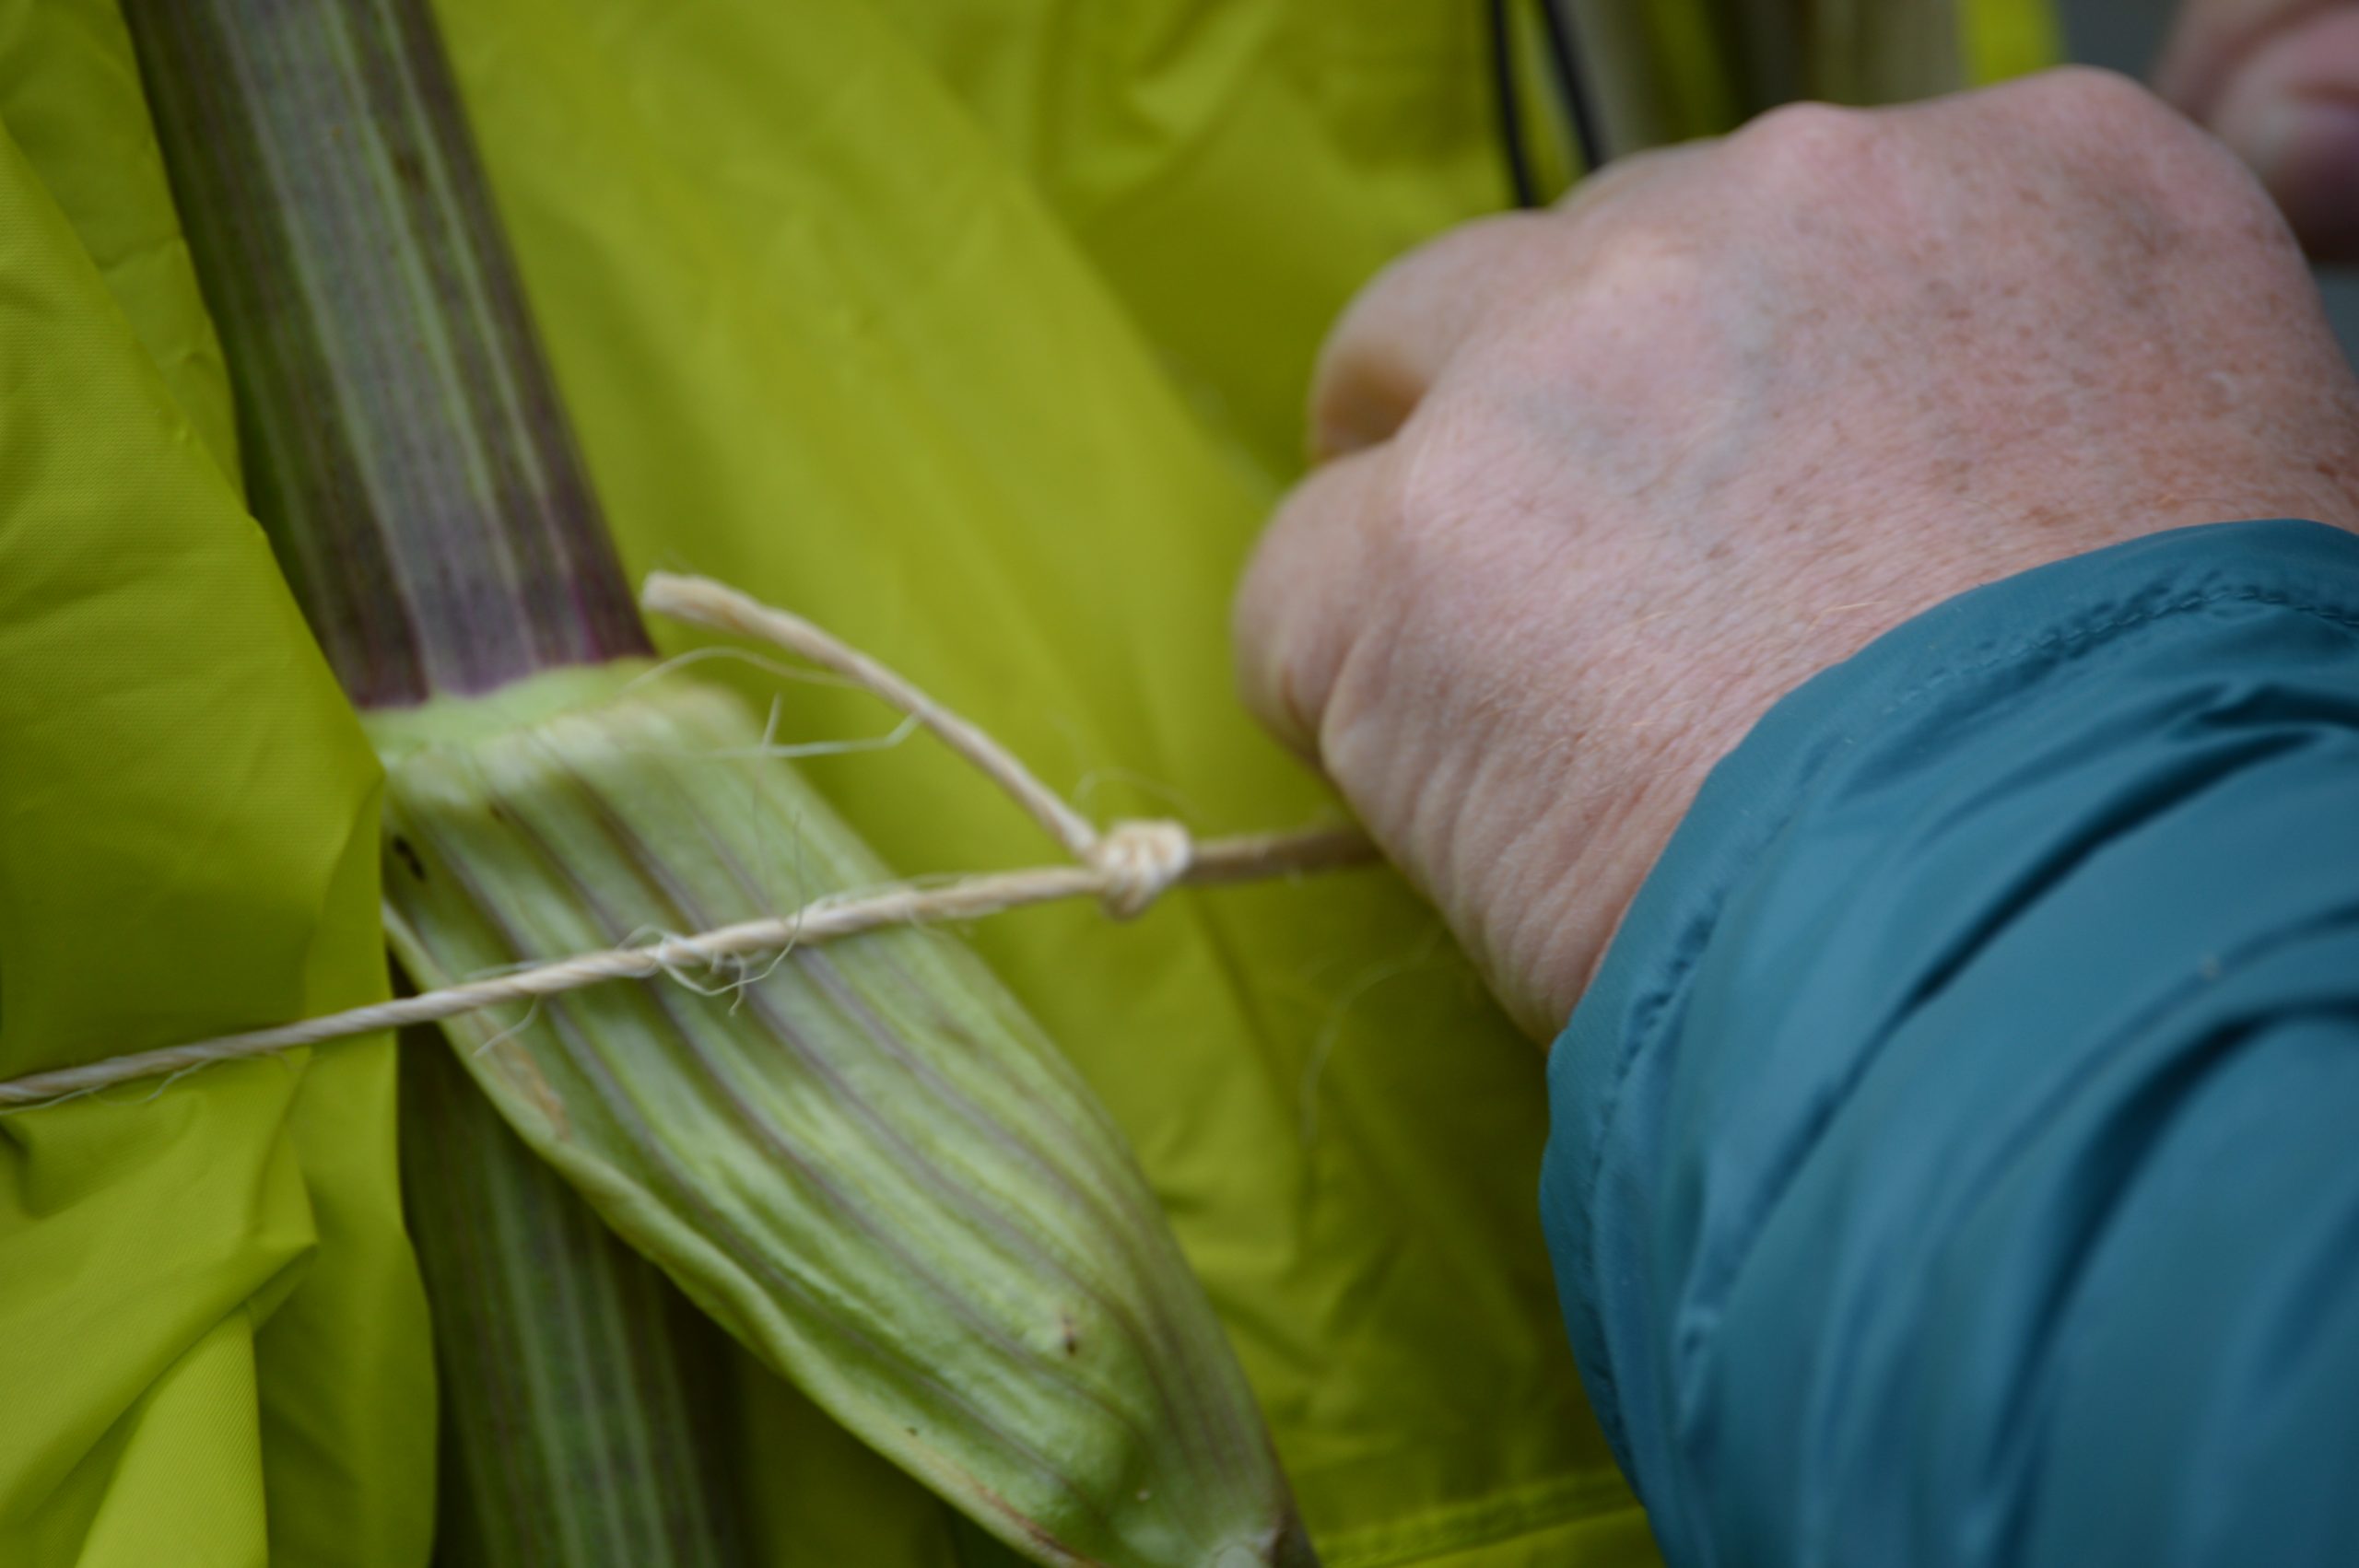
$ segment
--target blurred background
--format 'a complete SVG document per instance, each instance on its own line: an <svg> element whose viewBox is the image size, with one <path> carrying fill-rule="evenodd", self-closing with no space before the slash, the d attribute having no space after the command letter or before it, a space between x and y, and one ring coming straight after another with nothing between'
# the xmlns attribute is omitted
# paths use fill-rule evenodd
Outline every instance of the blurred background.
<svg viewBox="0 0 2359 1568"><path fill-rule="evenodd" d="M2060 0L2069 50L2073 59L2146 79L2161 48L2171 18L2177 8L2175 0ZM2318 275L2330 315L2346 354L2359 361L2359 268L2320 269Z"/></svg>

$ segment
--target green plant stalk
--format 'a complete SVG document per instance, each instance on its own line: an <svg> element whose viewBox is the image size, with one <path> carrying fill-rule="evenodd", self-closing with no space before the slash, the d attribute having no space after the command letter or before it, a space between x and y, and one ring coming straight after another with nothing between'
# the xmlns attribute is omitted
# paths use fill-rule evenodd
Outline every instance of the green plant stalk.
<svg viewBox="0 0 2359 1568"><path fill-rule="evenodd" d="M721 1334L647 1260L615 1236L574 1193L516 1138L433 1030L420 1030L403 1052L401 1129L407 1217L431 1292L444 1431L436 1560L440 1568L511 1563L665 1563L718 1568L745 1560L725 1436L729 1429Z"/></svg>
<svg viewBox="0 0 2359 1568"><path fill-rule="evenodd" d="M548 380L423 0L133 0L128 8L188 233L236 381L257 511L387 765L387 929L397 956L420 987L664 929L687 932L888 875L821 799L762 749L760 727L738 698L678 676L646 681L645 641ZM1043 1562L1219 1568L1313 1561L1249 1388L1128 1148L1078 1076L962 945L912 930L792 954L709 997L672 981L604 987L514 1019L461 1018L445 1031L510 1126L619 1233L767 1363L1009 1545ZM566 1391L578 1417L600 1419L590 1390Z"/></svg>
<svg viewBox="0 0 2359 1568"><path fill-rule="evenodd" d="M451 101L448 73L417 11L306 1L267 6L125 0L123 6L190 243L232 369L251 501L340 680L363 707L412 704L440 689L477 689L541 666L647 648L539 357L473 155L426 106ZM552 1562L701 1568L743 1560L733 1500L719 1491L712 1412L692 1407L698 1334L666 1301L677 1297L509 1131L453 1063L405 1063L400 1117L405 1207L435 1328L442 1409L439 1550L444 1562L501 1568Z"/></svg>
<svg viewBox="0 0 2359 1568"><path fill-rule="evenodd" d="M442 692L482 693L533 671L647 652L649 644L560 404L424 0L122 0L182 222L231 371L250 503L344 688L364 709L414 704Z"/></svg>

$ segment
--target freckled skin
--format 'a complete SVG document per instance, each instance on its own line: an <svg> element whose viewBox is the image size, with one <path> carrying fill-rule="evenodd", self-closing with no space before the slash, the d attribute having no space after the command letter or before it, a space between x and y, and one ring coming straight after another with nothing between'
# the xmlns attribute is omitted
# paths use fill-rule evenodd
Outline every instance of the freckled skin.
<svg viewBox="0 0 2359 1568"><path fill-rule="evenodd" d="M2152 531L2279 514L2359 525L2359 392L2327 330L2296 244L2258 185L2222 147L2124 79L2073 70L1899 110L1786 109L1721 141L1635 158L1604 172L1557 210L1484 220L1396 263L1348 310L1324 354L1310 416L1325 462L1280 510L1241 589L1236 622L1246 700L1330 773L1381 843L1437 903L1521 1022L1543 1037L1560 1027L1626 905L1708 769L1778 696L1919 611L1976 585Z"/></svg>

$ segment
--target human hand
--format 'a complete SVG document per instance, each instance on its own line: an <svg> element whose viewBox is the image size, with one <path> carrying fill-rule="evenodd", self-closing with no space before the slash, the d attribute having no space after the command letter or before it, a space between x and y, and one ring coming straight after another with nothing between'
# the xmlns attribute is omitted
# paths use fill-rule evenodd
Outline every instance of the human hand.
<svg viewBox="0 0 2359 1568"><path fill-rule="evenodd" d="M2258 172L2311 254L2323 262L2359 262L2359 4L2350 0L2188 0L2156 73L2157 88L2168 99L2217 134Z"/></svg>
<svg viewBox="0 0 2359 1568"><path fill-rule="evenodd" d="M2070 71L1899 110L1782 109L1725 140L1638 157L1587 183L1563 209L1477 222L1395 263L1352 305L1328 345L1313 393L1314 440L1327 460L1282 508L1248 574L1237 608L1241 687L1250 706L1325 767L1380 843L1435 901L1524 1026L1545 1036L1562 1025L1624 910L1709 769L1779 696L1908 616L1972 586L2144 532L2211 521L2296 514L2350 526L2359 518L2359 394L2325 325L2299 252L2257 184L2218 145L2122 78Z"/></svg>

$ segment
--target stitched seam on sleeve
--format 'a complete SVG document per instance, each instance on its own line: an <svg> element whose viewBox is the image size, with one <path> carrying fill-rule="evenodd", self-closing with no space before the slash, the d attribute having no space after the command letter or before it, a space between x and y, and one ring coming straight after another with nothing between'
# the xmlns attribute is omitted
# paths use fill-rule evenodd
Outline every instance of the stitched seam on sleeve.
<svg viewBox="0 0 2359 1568"><path fill-rule="evenodd" d="M1640 1057L1655 1045L1662 1016L1696 964L1732 893L1757 860L1764 848L1780 836L1805 807L1812 789L1833 755L1832 749L1800 783L1792 804L1774 821L1757 829L1743 856L1743 867L1729 874L1707 898L1706 907L1683 929L1678 955L1641 1003L1644 1021L1615 1061L1597 1122L1596 1144L1580 1188L1580 1202L1594 1215L1604 1160L1622 1106L1624 1092ZM2338 605L2296 599L2283 591L2248 587L2192 592L2159 606L2130 613L2092 626L2052 629L1965 665L1937 670L1891 699L1860 729L1872 730L1945 685L1967 680L2037 654L2094 646L2125 631L2224 603L2249 603L2292 611L2359 636L2359 612ZM1600 1385L1602 1422L1616 1450L1628 1452L1620 1387L1609 1353L1592 1374ZM1584 1310L1593 1315L1599 1282L1595 1223L1590 1225ZM1811 1150L1806 1146L1793 1159L1806 1159Z"/></svg>

